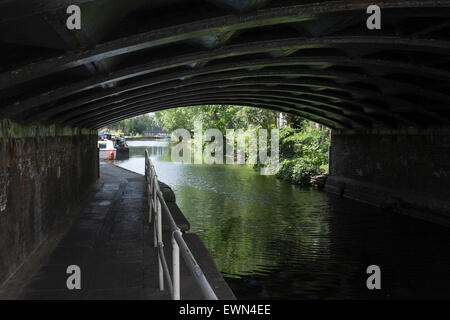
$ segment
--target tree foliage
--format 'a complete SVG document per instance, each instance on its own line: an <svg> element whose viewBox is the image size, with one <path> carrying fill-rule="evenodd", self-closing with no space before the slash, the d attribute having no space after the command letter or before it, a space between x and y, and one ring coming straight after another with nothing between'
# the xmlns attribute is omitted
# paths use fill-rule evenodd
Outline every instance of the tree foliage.
<svg viewBox="0 0 450 320"><path fill-rule="evenodd" d="M313 176L327 173L328 167L329 129L294 115L283 114L285 125L280 128L280 169L277 175L278 177L296 184L309 185ZM257 128L270 129L277 125L277 113L269 110L242 106L208 105L204 106L185 107L157 112L155 116L156 123L168 131L184 128L192 132L194 128L194 122L198 120L202 121L204 130L210 128L217 128L225 135L227 129L240 129Z"/></svg>
<svg viewBox="0 0 450 320"><path fill-rule="evenodd" d="M273 111L269 110L250 107L246 107L222 105L208 105L204 106L185 107L156 112L155 117L156 123L168 131L173 131L182 128L193 132L195 120L202 121L204 128L218 128L224 135L227 129L236 129L240 128L245 129L251 127L257 127L269 129L275 126L277 114Z"/></svg>
<svg viewBox="0 0 450 320"><path fill-rule="evenodd" d="M193 132L195 121L198 120L202 122L204 130L217 127L225 137L227 129L271 129L279 125L279 113L265 109L243 106L221 105L206 105L204 106L180 107L156 112L153 116L145 115L121 121L109 127L113 129L120 130L126 134L134 134L141 133L146 130L163 129L169 131L173 131L177 129L186 129ZM296 184L309 185L313 176L328 173L328 165L329 129L297 116L283 113L284 124L280 127L280 169L277 175L280 178Z"/></svg>
<svg viewBox="0 0 450 320"><path fill-rule="evenodd" d="M107 129L124 133L126 135L132 135L141 134L147 130L154 130L159 128L154 118L148 114L144 114L136 117L123 120L115 123L111 125L107 126Z"/></svg>
<svg viewBox="0 0 450 320"><path fill-rule="evenodd" d="M296 129L289 127L282 129L280 133L280 169L277 175L281 178L297 184L305 185L309 185L313 176L328 173L328 149L330 144L329 135L329 130L314 127L310 122L306 122L301 130Z"/></svg>

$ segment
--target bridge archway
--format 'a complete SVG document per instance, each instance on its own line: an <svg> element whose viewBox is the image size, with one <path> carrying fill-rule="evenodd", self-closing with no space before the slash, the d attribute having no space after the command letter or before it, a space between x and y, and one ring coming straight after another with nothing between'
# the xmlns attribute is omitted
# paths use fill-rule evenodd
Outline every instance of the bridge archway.
<svg viewBox="0 0 450 320"><path fill-rule="evenodd" d="M2 117L28 122L46 122L95 128L121 118L177 105L222 102L253 103L273 109L298 114L333 128L359 129L364 128L447 125L450 120L448 111L450 78L448 67L448 18L450 14L450 1L391 1L380 4L382 12L382 30L369 30L366 26L368 2L331 2L247 1L168 1L149 4L143 1L73 1L81 7L83 17L81 30L68 30L63 22L65 8L61 2L51 2L43 7L33 3L25 12L18 0L1 5L3 14L1 18L4 68L0 75L0 95L4 101L1 110ZM30 23L36 26L36 30L29 30ZM93 19L101 12L104 18ZM25 49L32 54L19 54Z"/></svg>
<svg viewBox="0 0 450 320"><path fill-rule="evenodd" d="M21 226L29 236L24 243L16 243L13 248L0 248L11 253L6 264L0 266L3 275L9 275L45 237L51 224L67 202L76 203L69 195L84 189L96 179L95 152L95 129L125 118L171 107L204 104L236 104L262 107L295 114L333 128L329 191L381 206L393 207L405 213L449 224L450 129L450 0L392 1L380 2L382 25L380 30L368 30L366 25L368 1L214 0L68 0L61 1L13 0L0 3L0 216L0 227ZM68 30L65 23L67 5L80 5L82 20L81 30ZM40 232L32 233L33 223L29 216L45 219ZM51 186L45 197L38 193L41 184ZM31 205L33 199L40 199L39 209ZM22 199L16 194L30 194L29 198ZM7 239L8 232L0 232Z"/></svg>

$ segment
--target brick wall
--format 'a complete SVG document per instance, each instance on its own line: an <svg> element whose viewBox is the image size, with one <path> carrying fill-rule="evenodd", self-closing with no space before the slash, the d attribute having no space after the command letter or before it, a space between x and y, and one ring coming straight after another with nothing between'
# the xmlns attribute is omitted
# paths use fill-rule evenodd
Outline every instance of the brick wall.
<svg viewBox="0 0 450 320"><path fill-rule="evenodd" d="M326 190L351 198L366 202L398 212L415 216L436 222L448 225L450 214L450 130L435 128L426 130L376 130L369 132L355 132L335 131L332 135L332 144L330 152L330 177L327 183Z"/></svg>
<svg viewBox="0 0 450 320"><path fill-rule="evenodd" d="M52 228L58 220L66 215L81 201L97 178L97 137L95 132L73 128L64 128L40 126L22 126L6 120L0 120L0 284L4 282L46 238Z"/></svg>

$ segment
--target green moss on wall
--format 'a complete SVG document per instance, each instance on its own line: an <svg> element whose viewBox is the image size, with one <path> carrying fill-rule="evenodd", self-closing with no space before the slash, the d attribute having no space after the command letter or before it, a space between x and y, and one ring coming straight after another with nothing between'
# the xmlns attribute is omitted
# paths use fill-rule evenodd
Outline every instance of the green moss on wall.
<svg viewBox="0 0 450 320"><path fill-rule="evenodd" d="M97 133L97 131L90 129L66 126L62 127L55 125L50 125L32 124L28 125L20 124L11 120L2 120L0 123L0 138L6 137L11 139L20 138L48 137L65 136L88 135L92 135Z"/></svg>

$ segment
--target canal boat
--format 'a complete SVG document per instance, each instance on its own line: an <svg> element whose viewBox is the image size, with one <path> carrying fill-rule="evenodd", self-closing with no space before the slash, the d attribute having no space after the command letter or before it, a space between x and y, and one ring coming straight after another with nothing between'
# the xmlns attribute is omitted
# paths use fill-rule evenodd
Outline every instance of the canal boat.
<svg viewBox="0 0 450 320"><path fill-rule="evenodd" d="M112 140L104 139L102 140L98 140L99 158L102 159L107 159L112 160L116 159L117 151L118 150L114 147L114 143Z"/></svg>
<svg viewBox="0 0 450 320"><path fill-rule="evenodd" d="M125 138L123 137L115 137L114 142L114 146L116 149L116 159L125 159L129 158L129 148Z"/></svg>
<svg viewBox="0 0 450 320"><path fill-rule="evenodd" d="M119 136L109 133L100 132L98 135L98 143L99 155L100 159L105 159L114 160L125 159L129 158L129 148L127 143L124 137Z"/></svg>

